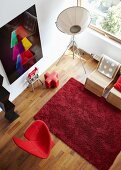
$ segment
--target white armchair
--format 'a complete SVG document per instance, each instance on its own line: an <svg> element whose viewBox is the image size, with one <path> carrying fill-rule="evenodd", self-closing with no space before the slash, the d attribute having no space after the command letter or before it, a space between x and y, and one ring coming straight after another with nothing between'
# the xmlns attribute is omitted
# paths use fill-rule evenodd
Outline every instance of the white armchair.
<svg viewBox="0 0 121 170"><path fill-rule="evenodd" d="M105 92L108 87L109 89L109 87L114 80L115 77L120 67L120 63L118 63L118 62L103 54L102 57L102 58L99 63L97 69L88 76L90 77L87 77L85 84L85 88L89 90L98 96L102 96Z"/></svg>

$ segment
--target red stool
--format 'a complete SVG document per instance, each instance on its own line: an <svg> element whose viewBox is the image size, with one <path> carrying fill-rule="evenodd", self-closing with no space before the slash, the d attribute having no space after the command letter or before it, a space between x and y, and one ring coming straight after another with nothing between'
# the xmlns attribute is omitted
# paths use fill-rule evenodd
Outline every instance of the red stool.
<svg viewBox="0 0 121 170"><path fill-rule="evenodd" d="M56 73L55 71L51 73L48 73L48 72L44 75L45 79L45 84L47 88L56 87L58 87L59 84L58 73Z"/></svg>

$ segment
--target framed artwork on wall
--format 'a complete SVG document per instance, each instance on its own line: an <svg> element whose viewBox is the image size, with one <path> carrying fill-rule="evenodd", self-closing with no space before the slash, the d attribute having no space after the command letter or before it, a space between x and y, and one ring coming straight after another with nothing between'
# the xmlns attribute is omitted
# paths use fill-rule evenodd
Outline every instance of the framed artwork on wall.
<svg viewBox="0 0 121 170"><path fill-rule="evenodd" d="M3 66L5 70L7 76L10 83L11 84L16 80L23 74L31 67L43 57L42 50L41 42L38 25L36 10L35 5L34 5L28 9L12 20L1 28L0 29L0 58Z"/></svg>

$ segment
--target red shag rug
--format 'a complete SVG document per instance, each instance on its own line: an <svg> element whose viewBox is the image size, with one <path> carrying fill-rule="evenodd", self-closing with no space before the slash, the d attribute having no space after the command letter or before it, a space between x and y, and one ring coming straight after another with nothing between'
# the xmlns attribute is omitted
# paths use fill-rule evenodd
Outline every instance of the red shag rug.
<svg viewBox="0 0 121 170"><path fill-rule="evenodd" d="M100 170L107 170L112 164L117 155L121 149L121 111L120 111L109 104L102 98L100 98L85 89L83 85L75 79L71 78L42 108L34 117L36 119L40 119L44 121L48 126L51 132L57 136L69 146Z"/></svg>

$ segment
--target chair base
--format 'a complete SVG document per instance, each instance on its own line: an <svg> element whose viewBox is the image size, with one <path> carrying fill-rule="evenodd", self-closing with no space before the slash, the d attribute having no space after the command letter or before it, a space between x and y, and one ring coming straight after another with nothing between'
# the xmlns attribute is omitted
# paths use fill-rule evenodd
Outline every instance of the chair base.
<svg viewBox="0 0 121 170"><path fill-rule="evenodd" d="M104 88L90 80L91 79L87 78L85 84L85 88L92 92L93 93L100 97L103 95L105 90L104 89Z"/></svg>

